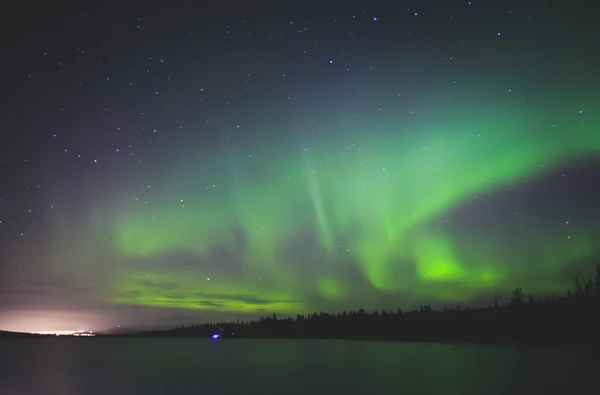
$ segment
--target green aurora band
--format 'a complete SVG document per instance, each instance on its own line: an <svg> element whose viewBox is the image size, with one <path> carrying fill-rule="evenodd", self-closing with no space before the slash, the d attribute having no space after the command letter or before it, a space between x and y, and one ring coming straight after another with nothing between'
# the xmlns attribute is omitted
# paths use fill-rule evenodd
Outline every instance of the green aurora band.
<svg viewBox="0 0 600 395"><path fill-rule="evenodd" d="M275 141L250 150L218 149L196 161L186 159L158 168L148 179L150 186L122 187L112 202L93 206L91 218L105 218L109 228L107 241L114 267L100 295L106 302L238 313L276 312L293 314L334 306L338 308L397 306L439 301L454 303L469 301L480 295L506 295L516 282L541 269L551 277L568 263L598 254L598 247L584 227L574 228L572 240L550 229L514 229L521 240L527 240L527 257L508 254L506 243L474 235L462 235L434 226L452 210L478 194L512 187L557 165L596 155L600 149L600 117L588 107L579 107L571 103L557 111L518 111L509 106L469 105L471 116L465 116L459 104L426 112L410 123L383 121L322 125L322 129L339 130L323 137L306 134L301 141ZM533 293L563 290L566 282L558 280L528 286ZM583 103L598 103L598 98L584 98Z"/></svg>

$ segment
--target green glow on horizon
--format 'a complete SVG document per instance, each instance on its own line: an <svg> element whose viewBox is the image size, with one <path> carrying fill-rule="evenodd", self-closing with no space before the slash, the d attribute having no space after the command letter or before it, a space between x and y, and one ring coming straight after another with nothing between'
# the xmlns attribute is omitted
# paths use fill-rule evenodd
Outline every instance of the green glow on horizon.
<svg viewBox="0 0 600 395"><path fill-rule="evenodd" d="M326 138L316 137L304 146L297 143L257 149L247 163L235 165L235 175L222 173L223 181L214 181L188 164L177 164L160 175L163 180L147 193L148 205L122 203L122 213L113 214L112 247L119 265L103 298L118 303L239 312L274 311L292 313L320 307L314 300L360 302L379 295L414 294L416 299L437 298L461 301L487 291L506 292L515 286L514 280L529 270L503 261L505 255L490 241L472 242L468 249L461 234L445 234L429 229L430 223L475 194L516 185L560 163L600 153L600 120L588 116L584 124L567 122L558 118L540 119L503 108L488 110L482 106L478 114L462 117L449 111L411 126L404 124L380 125L370 133L359 132L369 125L349 125L345 134ZM599 251L582 228L574 241L557 241L551 249L547 241L556 238L549 230L526 230L532 256L545 262L548 272L555 272L570 260L585 258ZM130 262L185 251L207 261L215 245L235 255L240 273L220 272L218 261L195 267L190 272L174 269L168 274ZM318 242L293 251L311 256L311 262L297 262L288 256L287 246L302 232L309 230ZM219 168L232 168L231 160L216 154L208 160L219 164ZM365 278L358 292L359 280L338 275L353 268ZM236 238L236 228L243 234L243 246ZM177 184L189 185L187 190L178 189ZM155 284L144 281L147 273ZM168 292L160 284L172 284ZM364 294L365 285L373 295Z"/></svg>
<svg viewBox="0 0 600 395"><path fill-rule="evenodd" d="M233 312L274 311L291 313L306 308L301 301L293 299L291 293L273 287L269 282L258 279L250 280L245 283L229 284L223 282L219 276L211 277L202 277L197 273L189 273L188 270L168 268L157 270L152 276L148 274L141 276L139 270L133 268L121 271L119 278L115 278L109 287L107 294L110 301L120 303L149 305L165 307Z"/></svg>

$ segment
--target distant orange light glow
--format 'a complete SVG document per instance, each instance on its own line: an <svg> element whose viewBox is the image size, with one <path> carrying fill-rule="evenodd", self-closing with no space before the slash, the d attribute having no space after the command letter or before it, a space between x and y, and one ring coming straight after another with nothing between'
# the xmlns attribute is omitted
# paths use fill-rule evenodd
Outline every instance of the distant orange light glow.
<svg viewBox="0 0 600 395"><path fill-rule="evenodd" d="M30 309L25 308L6 311L0 313L0 331L4 331L41 334L52 335L56 334L69 335L76 332L92 332L100 328L112 327L111 323L106 321L106 315L102 315L97 313L62 310L52 310Z"/></svg>
<svg viewBox="0 0 600 395"><path fill-rule="evenodd" d="M79 330L59 330L57 331L51 331L33 332L29 332L30 334L45 335L67 336L95 336L93 332L89 331Z"/></svg>

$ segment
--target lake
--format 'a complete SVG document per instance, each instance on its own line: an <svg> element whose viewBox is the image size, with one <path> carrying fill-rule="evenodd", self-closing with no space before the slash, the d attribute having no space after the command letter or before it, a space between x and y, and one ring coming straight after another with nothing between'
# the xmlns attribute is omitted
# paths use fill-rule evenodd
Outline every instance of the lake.
<svg viewBox="0 0 600 395"><path fill-rule="evenodd" d="M0 395L77 395L100 394L104 395L251 394L282 394L286 395L307 394L458 394L463 395L478 394L562 394L597 394L597 360L594 351L569 348L480 345L448 345L419 343L300 340L173 339L121 338L32 338L26 339L0 339Z"/></svg>

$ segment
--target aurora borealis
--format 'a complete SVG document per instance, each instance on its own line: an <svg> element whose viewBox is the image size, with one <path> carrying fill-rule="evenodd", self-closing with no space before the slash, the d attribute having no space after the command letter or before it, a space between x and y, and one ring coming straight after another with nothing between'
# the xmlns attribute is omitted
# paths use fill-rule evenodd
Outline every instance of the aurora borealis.
<svg viewBox="0 0 600 395"><path fill-rule="evenodd" d="M600 256L600 159L600 105L598 43L585 16L575 9L536 2L462 2L435 7L358 2L342 6L229 6L215 11L190 4L169 5L158 15L152 9L120 10L115 6L96 6L86 10L53 10L26 23L9 22L21 44L15 44L15 91L6 139L0 224L2 241L0 328L17 329L31 324L32 312L65 316L63 325L159 325L276 313L293 314L319 310L412 308L421 304L476 304L505 299L516 285L538 295L565 290L576 273L586 274Z"/></svg>

